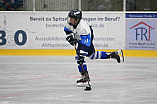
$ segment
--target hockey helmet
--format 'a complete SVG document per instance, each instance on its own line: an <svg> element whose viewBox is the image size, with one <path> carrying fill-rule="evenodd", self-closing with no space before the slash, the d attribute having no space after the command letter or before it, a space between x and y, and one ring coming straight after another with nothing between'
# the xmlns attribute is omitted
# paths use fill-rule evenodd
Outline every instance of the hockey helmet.
<svg viewBox="0 0 157 104"><path fill-rule="evenodd" d="M82 12L81 11L77 9L74 9L70 11L68 15L69 17L81 20L82 18Z"/></svg>

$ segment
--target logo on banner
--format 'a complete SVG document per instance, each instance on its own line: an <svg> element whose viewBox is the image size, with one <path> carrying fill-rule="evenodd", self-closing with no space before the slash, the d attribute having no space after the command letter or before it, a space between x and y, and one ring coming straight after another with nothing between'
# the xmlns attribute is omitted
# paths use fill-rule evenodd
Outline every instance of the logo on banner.
<svg viewBox="0 0 157 104"><path fill-rule="evenodd" d="M131 25L133 25L130 29L130 33L129 31L130 37L129 35L130 38L128 39L135 41L135 40L138 41L153 41L155 37L154 34L153 29L154 31L154 27L150 26L152 25L152 22L149 22L149 24L144 22L140 22L134 25L132 23Z"/></svg>

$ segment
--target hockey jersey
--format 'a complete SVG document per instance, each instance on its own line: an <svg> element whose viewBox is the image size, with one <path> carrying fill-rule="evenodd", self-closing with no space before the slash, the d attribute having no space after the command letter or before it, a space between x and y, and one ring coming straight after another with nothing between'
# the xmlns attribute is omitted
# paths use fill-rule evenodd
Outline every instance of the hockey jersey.
<svg viewBox="0 0 157 104"><path fill-rule="evenodd" d="M93 31L91 27L90 27L88 23L87 23L83 20L81 19L78 25L76 26L78 27L71 26L67 23L64 28L64 30L67 36L71 36L69 35L74 36L72 37L78 41L78 44L77 51L81 53L85 53L88 57L89 56L93 53L96 51L95 50L92 42L93 40Z"/></svg>

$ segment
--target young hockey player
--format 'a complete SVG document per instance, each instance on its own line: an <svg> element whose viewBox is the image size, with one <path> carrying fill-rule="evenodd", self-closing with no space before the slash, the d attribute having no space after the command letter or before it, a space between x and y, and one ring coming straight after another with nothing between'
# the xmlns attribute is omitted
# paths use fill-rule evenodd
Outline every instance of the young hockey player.
<svg viewBox="0 0 157 104"><path fill-rule="evenodd" d="M68 14L67 20L67 24L65 25L64 30L66 34L67 38L66 39L72 46L76 47L76 54L75 59L77 60L78 66L79 71L82 76L80 80L77 80L77 85L80 86L85 86L89 85L90 86L92 84L89 84L90 79L89 76L87 69L87 66L85 60L84 61L85 57L87 57L91 59L91 60L96 59L108 59L112 58L116 59L119 64L121 62L119 54L121 52L116 52L118 51L108 53L103 51L99 51L95 52L95 49L93 43L94 34L93 36L93 30L82 18L82 12L80 10L76 9L73 10L71 10Z"/></svg>

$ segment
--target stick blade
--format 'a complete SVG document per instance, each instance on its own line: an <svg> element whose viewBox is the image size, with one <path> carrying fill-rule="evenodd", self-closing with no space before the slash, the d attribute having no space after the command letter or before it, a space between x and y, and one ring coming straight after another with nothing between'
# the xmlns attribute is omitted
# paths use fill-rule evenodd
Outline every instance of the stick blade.
<svg viewBox="0 0 157 104"><path fill-rule="evenodd" d="M85 87L87 88L83 90L87 91L90 91L91 89L91 87Z"/></svg>

